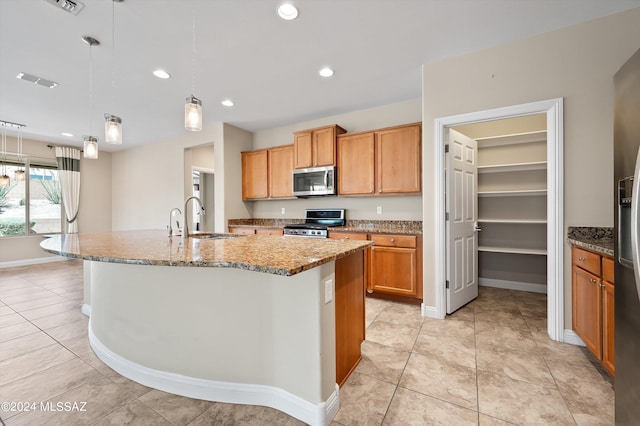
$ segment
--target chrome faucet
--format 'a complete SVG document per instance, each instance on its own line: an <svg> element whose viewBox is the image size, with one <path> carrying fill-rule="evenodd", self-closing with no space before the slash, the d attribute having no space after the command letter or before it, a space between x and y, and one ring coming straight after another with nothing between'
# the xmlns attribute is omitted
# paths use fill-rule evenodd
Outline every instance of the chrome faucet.
<svg viewBox="0 0 640 426"><path fill-rule="evenodd" d="M186 219L188 202L193 199L197 201L199 205L201 210L201 214L205 215L204 214L206 213L201 201L197 196L191 196L185 200L184 208L185 214L185 218L183 230L183 238L188 238L189 236L188 220Z"/></svg>
<svg viewBox="0 0 640 426"><path fill-rule="evenodd" d="M173 208L170 212L169 224L168 229L169 235L170 237L173 235L172 222L172 217L175 211L176 211L180 214L182 214L181 210L178 208ZM177 229L178 233L180 229L179 222L180 221L176 220Z"/></svg>

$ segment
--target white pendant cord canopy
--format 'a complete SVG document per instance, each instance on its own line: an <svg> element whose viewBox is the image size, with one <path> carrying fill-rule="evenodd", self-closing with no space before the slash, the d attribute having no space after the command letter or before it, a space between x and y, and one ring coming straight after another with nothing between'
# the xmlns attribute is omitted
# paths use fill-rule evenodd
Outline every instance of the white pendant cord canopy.
<svg viewBox="0 0 640 426"><path fill-rule="evenodd" d="M83 137L84 141L84 158L91 159L98 159L98 138L92 135L92 116L93 94L93 71L92 50L92 46L100 44L98 40L89 36L82 36L82 40L89 45L89 60L90 64L89 71L89 134Z"/></svg>
<svg viewBox="0 0 640 426"><path fill-rule="evenodd" d="M201 131L202 127L202 101L194 96L195 88L195 77L196 69L195 65L196 47L196 19L195 0L192 2L192 91L191 96L186 98L185 109L185 129L191 131Z"/></svg>
<svg viewBox="0 0 640 426"><path fill-rule="evenodd" d="M111 144L122 144L122 121L120 117L112 114L104 113L105 123L105 142ZM115 110L115 93L116 89L115 74L115 3L125 1L123 0L113 0L112 3L112 76L112 111Z"/></svg>

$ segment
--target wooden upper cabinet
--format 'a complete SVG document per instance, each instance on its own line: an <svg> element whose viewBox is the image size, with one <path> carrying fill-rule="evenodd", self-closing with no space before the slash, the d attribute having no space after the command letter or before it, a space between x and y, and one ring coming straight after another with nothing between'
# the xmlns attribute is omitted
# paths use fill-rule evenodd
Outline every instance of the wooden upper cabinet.
<svg viewBox="0 0 640 426"><path fill-rule="evenodd" d="M268 150L261 150L241 153L242 163L242 200L268 198Z"/></svg>
<svg viewBox="0 0 640 426"><path fill-rule="evenodd" d="M338 137L337 148L338 180L338 195L408 194L421 192L421 123L407 125L354 134L346 134Z"/></svg>
<svg viewBox="0 0 640 426"><path fill-rule="evenodd" d="M375 190L375 135L373 132L350 135L342 135L338 137L337 146L338 188L338 194L342 195L373 194Z"/></svg>
<svg viewBox="0 0 640 426"><path fill-rule="evenodd" d="M274 198L293 197L292 186L292 175L294 155L294 149L293 145L288 145L269 149L268 161L269 181L269 197Z"/></svg>
<svg viewBox="0 0 640 426"><path fill-rule="evenodd" d="M242 157L242 196L243 200L249 200L275 198L282 198L293 197L292 187L293 153L293 145L284 146L241 153Z"/></svg>
<svg viewBox="0 0 640 426"><path fill-rule="evenodd" d="M421 124L415 124L380 131L376 132L377 170L377 193L419 193L421 189Z"/></svg>
<svg viewBox="0 0 640 426"><path fill-rule="evenodd" d="M323 128L312 129L294 133L294 165L295 169L336 165L336 137L347 131L337 125L322 127Z"/></svg>
<svg viewBox="0 0 640 426"><path fill-rule="evenodd" d="M309 168L313 166L313 162L312 135L311 131L305 131L305 132L294 133L294 164L295 168Z"/></svg>

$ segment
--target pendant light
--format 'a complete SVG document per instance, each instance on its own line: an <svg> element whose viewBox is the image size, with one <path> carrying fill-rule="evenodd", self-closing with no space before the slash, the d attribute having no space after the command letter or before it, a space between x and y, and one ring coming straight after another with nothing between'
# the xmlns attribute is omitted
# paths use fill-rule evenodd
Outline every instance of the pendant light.
<svg viewBox="0 0 640 426"><path fill-rule="evenodd" d="M106 143L119 145L122 144L122 121L120 117L112 114L104 114L105 122L105 141ZM115 36L115 2L121 3L125 0L113 0L112 3L112 110L115 109Z"/></svg>
<svg viewBox="0 0 640 426"><path fill-rule="evenodd" d="M2 129L1 134L2 163L2 175L0 175L0 187L9 187L11 182L10 178L6 172L6 155L7 151L6 132L6 126L5 122L1 122Z"/></svg>
<svg viewBox="0 0 640 426"><path fill-rule="evenodd" d="M195 0L192 3L192 77L192 94L186 98L185 109L185 129L191 131L201 131L202 127L202 103L200 99L196 98L193 94L195 91L195 57L196 35L196 21Z"/></svg>
<svg viewBox="0 0 640 426"><path fill-rule="evenodd" d="M93 70L92 51L92 47L100 44L98 40L90 36L82 36L81 39L89 45L89 63L90 61L89 77L89 133L92 133L92 115L93 93ZM83 136L84 142L84 158L91 159L98 159L98 138L92 135Z"/></svg>
<svg viewBox="0 0 640 426"><path fill-rule="evenodd" d="M23 146L22 129L25 125L18 125L18 159L19 163L24 164L23 153ZM25 171L22 167L15 171L15 181L25 181Z"/></svg>

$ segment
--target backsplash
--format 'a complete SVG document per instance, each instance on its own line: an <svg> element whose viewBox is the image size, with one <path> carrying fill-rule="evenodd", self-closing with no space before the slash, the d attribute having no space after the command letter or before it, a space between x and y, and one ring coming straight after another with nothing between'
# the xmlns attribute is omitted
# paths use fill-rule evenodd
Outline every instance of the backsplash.
<svg viewBox="0 0 640 426"><path fill-rule="evenodd" d="M606 240L613 240L613 227L569 227L567 237L570 239L574 239L579 240L583 239Z"/></svg>

